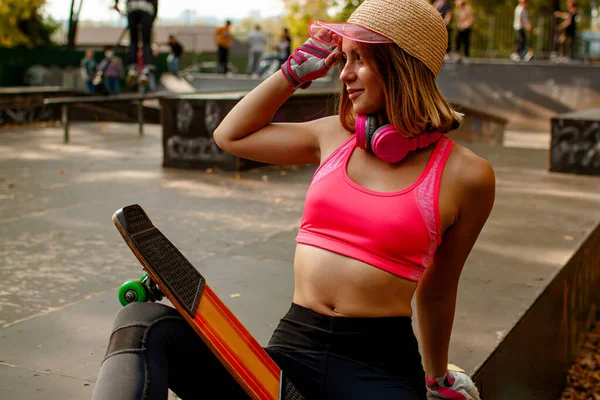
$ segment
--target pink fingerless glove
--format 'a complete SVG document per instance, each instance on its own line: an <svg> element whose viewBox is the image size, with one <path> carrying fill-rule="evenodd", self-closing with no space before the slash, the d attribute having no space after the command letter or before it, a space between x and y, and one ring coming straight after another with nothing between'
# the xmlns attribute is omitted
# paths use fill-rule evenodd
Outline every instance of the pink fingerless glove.
<svg viewBox="0 0 600 400"><path fill-rule="evenodd" d="M460 372L448 371L445 376L440 377L433 379L426 379L427 391L427 399L433 399L467 400L480 400L479 393L475 385L469 376Z"/></svg>
<svg viewBox="0 0 600 400"><path fill-rule="evenodd" d="M305 89L309 87L313 80L326 75L327 69L325 64L325 60L337 46L328 46L309 38L306 42L294 50L286 62L282 64L281 69L290 86L295 89L301 88Z"/></svg>

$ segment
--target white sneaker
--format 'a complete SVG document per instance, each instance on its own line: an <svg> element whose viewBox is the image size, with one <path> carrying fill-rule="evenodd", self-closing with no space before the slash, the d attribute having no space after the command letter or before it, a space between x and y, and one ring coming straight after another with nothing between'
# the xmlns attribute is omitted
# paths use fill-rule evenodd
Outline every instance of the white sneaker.
<svg viewBox="0 0 600 400"><path fill-rule="evenodd" d="M529 62L532 58L534 54L532 50L531 52L527 52L527 53L524 57L524 61L527 62Z"/></svg>
<svg viewBox="0 0 600 400"><path fill-rule="evenodd" d="M102 79L102 73L100 70L94 77L92 81L93 85L97 86L98 85L101 83Z"/></svg>
<svg viewBox="0 0 600 400"><path fill-rule="evenodd" d="M510 58L511 60L516 62L520 61L521 58L520 57L517 53L512 53L510 56Z"/></svg>
<svg viewBox="0 0 600 400"><path fill-rule="evenodd" d="M135 85L137 78L137 71L133 69L129 69L126 79L126 85L129 87L131 87Z"/></svg>
<svg viewBox="0 0 600 400"><path fill-rule="evenodd" d="M139 76L138 83L141 87L143 87L147 86L149 80L147 74L142 74Z"/></svg>

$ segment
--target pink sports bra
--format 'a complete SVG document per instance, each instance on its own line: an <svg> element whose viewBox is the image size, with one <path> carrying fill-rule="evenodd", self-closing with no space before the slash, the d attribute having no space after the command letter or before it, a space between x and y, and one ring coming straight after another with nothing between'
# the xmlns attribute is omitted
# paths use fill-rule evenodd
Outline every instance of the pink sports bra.
<svg viewBox="0 0 600 400"><path fill-rule="evenodd" d="M314 246L358 260L412 281L419 281L441 241L441 228L438 203L440 181L443 169L454 143L445 135L438 141L425 169L413 184L403 190L392 192L376 192L363 187L351 180L347 173L347 164L356 146L356 135L352 135L323 162L315 172L305 200L304 212L296 239L298 243Z"/></svg>

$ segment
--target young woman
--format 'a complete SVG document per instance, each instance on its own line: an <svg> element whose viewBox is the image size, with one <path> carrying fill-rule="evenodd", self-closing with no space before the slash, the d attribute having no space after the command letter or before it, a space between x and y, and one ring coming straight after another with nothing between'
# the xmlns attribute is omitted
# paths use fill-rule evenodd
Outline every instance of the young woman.
<svg viewBox="0 0 600 400"><path fill-rule="evenodd" d="M558 40L560 47L561 61L571 61L573 58L573 45L576 34L577 8L576 0L567 0L567 8L568 12L564 13L559 11L554 12L555 16L564 19L564 21L558 25L557 30L561 33Z"/></svg>
<svg viewBox="0 0 600 400"><path fill-rule="evenodd" d="M284 28L279 39L279 41L275 49L278 50L278 55L280 66L289 58L291 49L291 38L289 34L289 30L286 28Z"/></svg>
<svg viewBox="0 0 600 400"><path fill-rule="evenodd" d="M474 16L472 7L468 4L466 0L459 0L455 3L457 4L456 15L456 22L458 30L456 38L455 50L458 55L460 60L467 63L470 55L470 39L472 26L474 22ZM461 54L461 49L464 54L464 59Z"/></svg>
<svg viewBox="0 0 600 400"><path fill-rule="evenodd" d="M442 96L434 81L447 51L446 25L437 10L422 0L404 0L399 8L397 0L365 0L345 23L312 23L311 38L294 52L280 70L243 98L226 116L213 135L222 149L245 158L280 164L320 164L307 191L304 214L298 234L294 265L295 286L291 308L281 320L265 349L307 399L478 399L477 389L467 375L447 371L449 343L460 274L464 264L492 208L496 183L490 164L467 149L454 144L445 134L457 126L459 117ZM247 398L240 388L174 309L159 304L135 303L120 310L95 390L95 399L165 399L168 385L184 399L200 397L194 391L202 377L208 385L217 385L221 399ZM335 62L342 62L342 88L339 115L302 123L270 123L278 108L299 88L307 88L312 80L324 75ZM412 329L412 300L416 296L421 350ZM190 356L199 362L188 365Z"/></svg>

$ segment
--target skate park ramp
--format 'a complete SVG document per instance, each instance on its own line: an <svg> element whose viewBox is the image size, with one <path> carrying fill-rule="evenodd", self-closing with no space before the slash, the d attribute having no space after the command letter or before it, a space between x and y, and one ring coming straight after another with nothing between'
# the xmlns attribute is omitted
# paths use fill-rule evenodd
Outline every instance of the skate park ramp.
<svg viewBox="0 0 600 400"><path fill-rule="evenodd" d="M600 107L600 67L596 65L569 64L496 62L472 62L466 65L460 64L445 64L437 80L439 86L445 96L461 104L468 105L477 105L508 119L508 128L522 130L550 130L550 117L563 113Z"/></svg>

